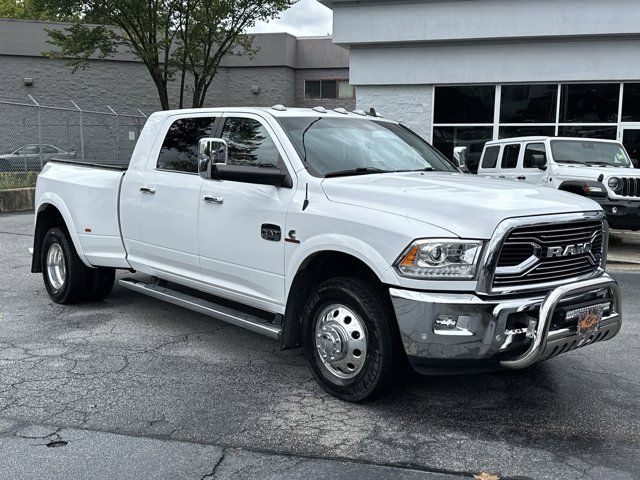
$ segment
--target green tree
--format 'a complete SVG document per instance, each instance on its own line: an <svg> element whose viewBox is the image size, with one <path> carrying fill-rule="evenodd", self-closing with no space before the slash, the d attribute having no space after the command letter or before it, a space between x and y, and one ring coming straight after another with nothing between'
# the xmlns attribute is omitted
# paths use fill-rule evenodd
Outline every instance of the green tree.
<svg viewBox="0 0 640 480"><path fill-rule="evenodd" d="M0 0L0 18L22 19L41 20L47 20L56 19L55 15L35 6L34 5L34 0Z"/></svg>
<svg viewBox="0 0 640 480"><path fill-rule="evenodd" d="M253 55L252 38L243 34L258 21L271 20L298 0L117 0L95 1L59 0L33 0L41 11L53 12L61 18L72 19L72 24L63 30L48 30L49 41L57 50L44 53L53 58L65 58L74 70L87 67L91 58L108 58L124 48L144 63L156 87L162 109L170 109L169 84L178 77L180 82L178 108L184 107L187 90L191 91L191 107L202 107L223 57L230 55Z"/></svg>

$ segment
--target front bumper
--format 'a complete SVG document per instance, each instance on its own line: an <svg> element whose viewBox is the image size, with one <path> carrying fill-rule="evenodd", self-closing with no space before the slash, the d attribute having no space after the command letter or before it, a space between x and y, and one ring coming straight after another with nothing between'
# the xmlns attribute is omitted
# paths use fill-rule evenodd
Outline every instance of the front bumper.
<svg viewBox="0 0 640 480"><path fill-rule="evenodd" d="M640 230L640 200L615 200L607 198L602 198L590 197L597 201L602 207L605 212L610 227L616 229Z"/></svg>
<svg viewBox="0 0 640 480"><path fill-rule="evenodd" d="M496 368L522 369L562 353L614 337L621 328L621 301L619 287L614 279L605 274L600 277L557 287L544 296L520 298L481 298L473 294L430 293L391 288L390 292L404 348L413 367L421 373L440 373L453 370L461 371ZM579 335L575 324L560 321L561 313L572 312L578 307L608 304L598 331L587 337Z"/></svg>

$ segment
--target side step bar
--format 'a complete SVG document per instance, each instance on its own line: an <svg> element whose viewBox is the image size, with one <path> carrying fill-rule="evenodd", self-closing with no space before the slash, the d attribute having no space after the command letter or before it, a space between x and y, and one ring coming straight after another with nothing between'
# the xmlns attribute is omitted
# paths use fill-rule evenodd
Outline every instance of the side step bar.
<svg viewBox="0 0 640 480"><path fill-rule="evenodd" d="M275 340L279 340L282 329L280 327L271 325L267 323L262 319L248 313L243 312L206 300L160 286L153 285L129 278L119 279L119 285L130 290L185 308L234 325L266 336Z"/></svg>

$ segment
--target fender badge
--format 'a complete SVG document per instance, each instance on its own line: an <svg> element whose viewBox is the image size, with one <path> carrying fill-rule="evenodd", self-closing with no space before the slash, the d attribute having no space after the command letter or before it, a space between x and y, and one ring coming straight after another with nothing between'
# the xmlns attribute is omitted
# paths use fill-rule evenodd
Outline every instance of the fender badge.
<svg viewBox="0 0 640 480"><path fill-rule="evenodd" d="M300 240L296 239L296 232L295 230L291 230L288 232L288 236L289 237L285 238L285 242L296 244L300 244L301 243Z"/></svg>

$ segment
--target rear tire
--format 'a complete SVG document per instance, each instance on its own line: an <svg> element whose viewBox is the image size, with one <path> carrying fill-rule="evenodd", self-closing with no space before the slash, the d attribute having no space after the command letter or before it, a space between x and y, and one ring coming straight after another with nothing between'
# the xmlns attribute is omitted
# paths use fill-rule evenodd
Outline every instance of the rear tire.
<svg viewBox="0 0 640 480"><path fill-rule="evenodd" d="M392 386L394 375L401 366L401 352L393 324L394 318L387 299L378 287L370 282L356 278L338 277L324 282L317 287L309 299L303 317L303 344L305 357L316 379L329 394L348 402L363 402L374 398Z"/></svg>
<svg viewBox="0 0 640 480"><path fill-rule="evenodd" d="M45 235L42 246L41 255L42 273L46 289L51 299L55 302L61 304L73 304L84 301L92 301L101 300L107 297L112 289L116 271L112 269L93 269L86 266L79 257L67 232L60 228L52 228Z"/></svg>
<svg viewBox="0 0 640 480"><path fill-rule="evenodd" d="M115 280L115 269L109 268L100 268L90 271L90 275L92 278L90 287L87 291L86 301L90 302L94 302L103 300L109 296L113 288Z"/></svg>

